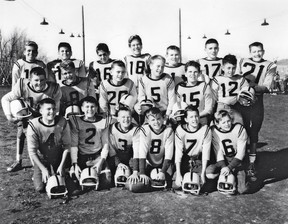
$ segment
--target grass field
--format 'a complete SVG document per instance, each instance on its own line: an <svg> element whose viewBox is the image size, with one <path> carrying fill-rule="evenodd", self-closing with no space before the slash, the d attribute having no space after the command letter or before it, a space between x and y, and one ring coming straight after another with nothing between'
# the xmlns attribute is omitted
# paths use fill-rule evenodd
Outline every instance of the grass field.
<svg viewBox="0 0 288 224"><path fill-rule="evenodd" d="M155 223L159 224L166 223L234 223L288 223L288 162L288 95L265 95L265 120L261 132L259 144L257 167L258 172L258 181L254 183L250 194L233 196L227 196L214 192L204 196L195 196L162 191L138 194L131 193L120 188L103 191L91 191L71 200L64 204L62 199L49 200L46 194L39 194L35 192L31 178L33 171L26 151L25 151L23 164L27 168L14 173L7 173L6 168L15 158L16 126L7 124L1 107L0 114L0 138L1 146L0 157L1 161L0 166L0 223L20 224L45 223L112 223ZM8 89L3 87L0 91L1 98Z"/></svg>

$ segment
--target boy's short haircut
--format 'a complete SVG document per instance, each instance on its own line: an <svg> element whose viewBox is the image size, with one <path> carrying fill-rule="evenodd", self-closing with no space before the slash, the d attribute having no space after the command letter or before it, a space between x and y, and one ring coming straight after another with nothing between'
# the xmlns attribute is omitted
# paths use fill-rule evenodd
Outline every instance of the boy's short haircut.
<svg viewBox="0 0 288 224"><path fill-rule="evenodd" d="M163 115L160 109L156 107L153 107L149 109L146 111L146 117L148 118L150 116L154 116L155 118L156 115L160 115L163 119Z"/></svg>
<svg viewBox="0 0 288 224"><path fill-rule="evenodd" d="M264 50L264 47L262 43L260 42L254 42L250 44L249 47L249 51L251 51L251 48L254 47L261 47L262 50Z"/></svg>
<svg viewBox="0 0 288 224"><path fill-rule="evenodd" d="M45 104L51 104L55 106L56 106L56 103L54 99L50 98L45 98L41 100L40 100L38 104L39 109Z"/></svg>
<svg viewBox="0 0 288 224"><path fill-rule="evenodd" d="M190 67L191 66L196 68L198 71L199 73L201 71L200 66L200 64L198 62L194 61L188 61L185 65L185 72L187 72L189 66Z"/></svg>
<svg viewBox="0 0 288 224"><path fill-rule="evenodd" d="M38 46L36 42L32 41L28 41L25 43L25 47L28 46L34 47L35 50L38 51Z"/></svg>
<svg viewBox="0 0 288 224"><path fill-rule="evenodd" d="M131 47L131 44L133 40L138 40L141 45L142 45L142 40L140 36L138 35L133 35L129 37L128 42L128 46Z"/></svg>
<svg viewBox="0 0 288 224"><path fill-rule="evenodd" d="M174 45L171 45L167 48L166 53L167 54L169 50L174 50L178 52L179 54L180 52L180 48Z"/></svg>
<svg viewBox="0 0 288 224"><path fill-rule="evenodd" d="M39 75L44 75L46 78L46 73L44 69L43 68L38 66L39 67L36 67L32 68L30 72L30 76L29 76L31 79L32 75L41 76Z"/></svg>
<svg viewBox="0 0 288 224"><path fill-rule="evenodd" d="M120 111L126 111L130 113L131 116L132 113L130 109L128 109L130 108L124 105L120 105L117 111L116 112L115 116L118 117Z"/></svg>
<svg viewBox="0 0 288 224"><path fill-rule="evenodd" d="M199 117L200 114L198 108L192 105L189 105L185 108L184 113L184 118L187 118L188 112L191 111L191 112L194 111L198 114Z"/></svg>
<svg viewBox="0 0 288 224"><path fill-rule="evenodd" d="M157 60L162 60L163 64L167 63L166 62L166 60L163 56L159 55L156 55L152 56L149 60L149 65L150 65L154 62L152 61L159 59Z"/></svg>
<svg viewBox="0 0 288 224"><path fill-rule="evenodd" d="M84 102L92 103L96 105L94 106L98 106L98 102L97 102L96 98L95 98L92 96L87 96L85 97L80 101L79 105L82 106L83 106Z"/></svg>
<svg viewBox="0 0 288 224"><path fill-rule="evenodd" d="M96 53L98 53L98 51L104 51L106 53L110 53L108 45L104 43L99 43L96 47Z"/></svg>
<svg viewBox="0 0 288 224"><path fill-rule="evenodd" d="M112 69L116 66L118 66L126 69L125 63L124 62L120 60L117 60L113 62L112 61L111 68Z"/></svg>
<svg viewBox="0 0 288 224"><path fill-rule="evenodd" d="M227 115L231 120L232 118L230 114L227 110L221 110L217 112L214 114L214 119L216 124L218 124L222 118L226 117Z"/></svg>
<svg viewBox="0 0 288 224"><path fill-rule="evenodd" d="M65 70L75 70L75 65L73 61L69 60L65 60L60 63L60 68L64 69Z"/></svg>
<svg viewBox="0 0 288 224"><path fill-rule="evenodd" d="M69 43L65 42L60 42L58 46L58 50L59 52L60 48L65 47L63 48L67 48L71 53L72 50L71 45Z"/></svg>
<svg viewBox="0 0 288 224"><path fill-rule="evenodd" d="M209 44L217 44L218 47L219 45L219 44L217 40L213 38L208 39L205 43L205 47Z"/></svg>
<svg viewBox="0 0 288 224"><path fill-rule="evenodd" d="M225 65L227 63L234 65L237 65L237 60L236 56L229 54L225 56L222 60L223 65Z"/></svg>

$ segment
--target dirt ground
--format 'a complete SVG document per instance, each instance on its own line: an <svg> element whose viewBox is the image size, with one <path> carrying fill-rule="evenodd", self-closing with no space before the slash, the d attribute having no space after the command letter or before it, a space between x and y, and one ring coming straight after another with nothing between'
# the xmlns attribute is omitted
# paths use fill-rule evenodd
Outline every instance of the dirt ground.
<svg viewBox="0 0 288 224"><path fill-rule="evenodd" d="M261 132L257 165L258 175L258 181L253 184L250 193L245 195L225 196L215 191L206 195L197 196L161 191L137 194L120 188L101 191L90 191L65 203L63 199L49 200L46 194L39 194L35 192L31 178L33 171L25 149L23 163L24 169L14 173L7 173L6 168L14 160L16 141L16 125L8 125L1 107L0 114L0 141L1 145L0 156L0 223L20 224L47 223L59 223L63 224L82 223L149 223L153 224L172 223L246 223L288 223L288 162L288 95L265 95L265 120ZM6 88L0 88L0 97L9 90Z"/></svg>

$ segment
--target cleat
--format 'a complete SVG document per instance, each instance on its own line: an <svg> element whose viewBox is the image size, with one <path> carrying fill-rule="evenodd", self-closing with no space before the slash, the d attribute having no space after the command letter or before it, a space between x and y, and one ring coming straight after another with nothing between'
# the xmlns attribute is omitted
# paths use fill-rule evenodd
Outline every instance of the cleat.
<svg viewBox="0 0 288 224"><path fill-rule="evenodd" d="M22 161L15 161L12 165L7 168L7 171L10 172L14 172L19 170L22 169Z"/></svg>
<svg viewBox="0 0 288 224"><path fill-rule="evenodd" d="M250 164L247 171L247 175L250 179L250 180L254 182L255 181L257 180L255 168L254 163L250 163Z"/></svg>

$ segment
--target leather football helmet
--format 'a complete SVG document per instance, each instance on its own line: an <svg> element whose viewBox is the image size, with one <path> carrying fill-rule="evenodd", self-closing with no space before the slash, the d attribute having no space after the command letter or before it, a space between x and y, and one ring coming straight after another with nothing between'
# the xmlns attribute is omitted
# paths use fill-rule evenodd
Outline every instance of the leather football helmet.
<svg viewBox="0 0 288 224"><path fill-rule="evenodd" d="M157 180L157 177L158 173L162 170L159 168L156 168L152 169L152 170L150 174L151 183L151 187L156 188L165 188L167 185L166 180Z"/></svg>
<svg viewBox="0 0 288 224"><path fill-rule="evenodd" d="M132 111L136 102L137 99L136 96L133 96L129 94L126 94L122 95L122 96L119 102L119 106L121 106L122 105L127 107Z"/></svg>
<svg viewBox="0 0 288 224"><path fill-rule="evenodd" d="M128 166L126 169L122 166L119 166L118 164L118 166L115 173L114 178L115 185L116 187L120 186L124 187L128 177L131 175L131 172Z"/></svg>
<svg viewBox="0 0 288 224"><path fill-rule="evenodd" d="M190 171L190 172L185 173L183 178L182 185L182 189L185 193L186 192L190 193L194 195L199 195L201 187L200 180L200 178L198 174L194 172Z"/></svg>
<svg viewBox="0 0 288 224"><path fill-rule="evenodd" d="M236 183L235 176L231 173L227 176L225 176L220 174L217 185L217 189L220 193L225 194L234 194L236 191Z"/></svg>
<svg viewBox="0 0 288 224"><path fill-rule="evenodd" d="M97 190L99 185L99 178L97 173L95 169L91 167L86 167L88 168L83 169L80 175L80 185L82 189L82 190L86 187L94 187L96 191Z"/></svg>
<svg viewBox="0 0 288 224"><path fill-rule="evenodd" d="M72 106L68 106L65 111L65 119L69 119L69 116L72 115L82 115L82 113L80 107L77 105L70 105Z"/></svg>
<svg viewBox="0 0 288 224"><path fill-rule="evenodd" d="M10 108L12 116L19 119L25 118L31 116L32 114L29 110L27 103L23 100L21 99L17 99L10 102Z"/></svg>
<svg viewBox="0 0 288 224"><path fill-rule="evenodd" d="M63 197L67 195L68 191L66 187L65 181L64 177L63 177L59 175L53 175L49 177L46 186L46 191L49 198L50 199L52 199L54 197L59 197L63 196Z"/></svg>
<svg viewBox="0 0 288 224"><path fill-rule="evenodd" d="M244 87L238 94L238 101L241 105L246 106L251 106L255 101L255 90L251 87Z"/></svg>

